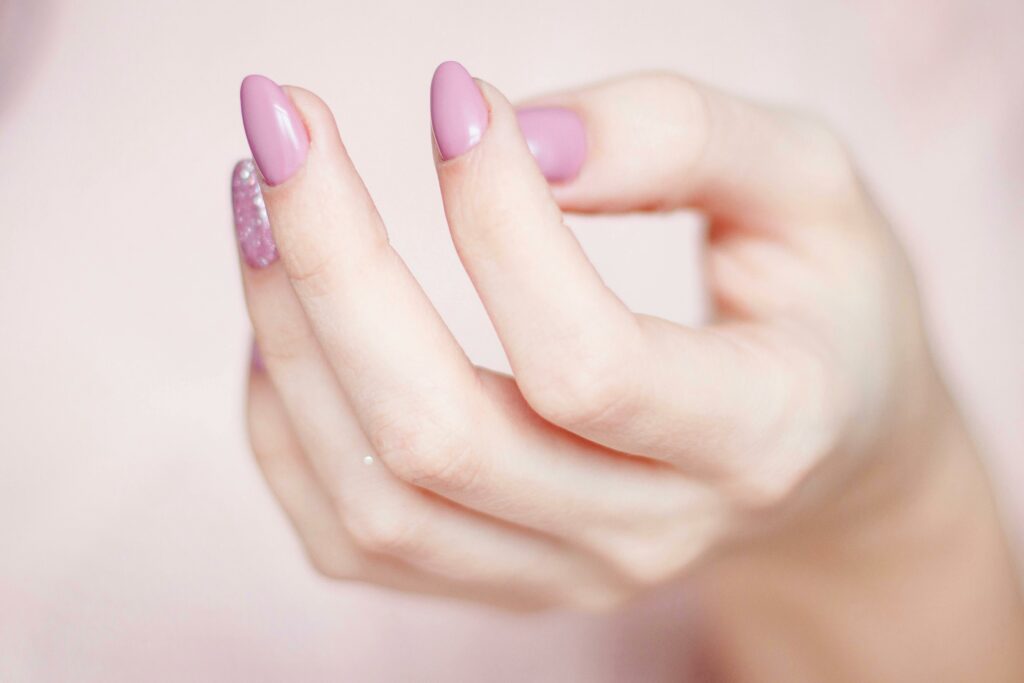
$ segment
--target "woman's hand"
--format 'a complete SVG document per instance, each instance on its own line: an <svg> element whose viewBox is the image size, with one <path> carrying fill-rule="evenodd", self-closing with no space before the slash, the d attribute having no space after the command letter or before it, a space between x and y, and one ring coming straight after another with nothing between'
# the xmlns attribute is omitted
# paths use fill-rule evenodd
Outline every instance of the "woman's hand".
<svg viewBox="0 0 1024 683"><path fill-rule="evenodd" d="M251 76L242 86L243 114L252 151L265 182L262 193L251 161L235 168L234 193L247 301L263 362L254 364L249 395L251 441L259 463L319 570L328 576L513 606L606 608L699 566L718 567L708 595L718 595L730 578L777 561L795 581L842 575L848 565L821 560L843 552L884 561L884 550L915 541L926 556L946 538L945 518L977 514L986 530L995 527L967 440L929 357L910 271L885 222L865 192L847 152L827 128L804 116L742 101L672 75L641 75L543 99L519 116L498 91L449 62L436 72L431 92L437 170L452 239L506 351L513 377L472 366L388 241L384 225L348 156L327 107L311 93ZM711 219L706 276L718 311L712 325L697 329L633 313L605 286L565 223L562 212L667 211L698 208ZM998 568L984 576L1007 578L1005 555L993 550ZM953 497L942 497L951 479L964 482Z"/></svg>

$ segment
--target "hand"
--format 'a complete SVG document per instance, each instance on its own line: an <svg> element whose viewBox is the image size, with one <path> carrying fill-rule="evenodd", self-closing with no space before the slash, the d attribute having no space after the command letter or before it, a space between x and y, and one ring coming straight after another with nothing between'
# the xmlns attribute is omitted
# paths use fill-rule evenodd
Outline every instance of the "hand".
<svg viewBox="0 0 1024 683"><path fill-rule="evenodd" d="M386 238L385 228L346 152L327 107L309 92L250 77L243 86L243 110L251 147L263 176L264 218L251 163L236 170L236 219L241 222L245 295L266 372L257 364L249 386L249 424L256 457L317 568L327 576L520 607L607 608L719 557L799 555L814 541L851 537L901 507L946 459L931 456L961 428L927 352L911 273L883 218L867 195L845 148L827 128L807 116L750 103L671 75L640 75L538 100L522 122L499 92L450 63L441 66L432 85L435 155L442 196L454 244L504 346L513 377L472 366ZM564 222L563 212L667 211L698 208L711 219L706 275L718 315L700 330L630 312L602 282ZM579 137L586 135L586 160L579 167Z"/></svg>

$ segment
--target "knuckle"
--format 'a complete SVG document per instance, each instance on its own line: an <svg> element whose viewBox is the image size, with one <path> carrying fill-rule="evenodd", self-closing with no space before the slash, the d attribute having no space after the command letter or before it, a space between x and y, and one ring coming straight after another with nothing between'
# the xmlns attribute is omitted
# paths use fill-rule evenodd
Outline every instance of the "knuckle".
<svg viewBox="0 0 1024 683"><path fill-rule="evenodd" d="M349 282L356 264L360 267L390 267L397 258L376 208L368 195L346 196L343 203L320 209L310 206L307 196L332 196L338 192L328 176L304 179L302 190L287 187L276 201L278 205L272 218L279 255L290 282L302 296L317 297L335 292ZM339 221L352 226L354 235L349 242L340 239L336 226ZM359 252L358 262L353 259L353 254Z"/></svg>
<svg viewBox="0 0 1024 683"><path fill-rule="evenodd" d="M744 509L758 511L770 510L779 506L789 499L796 487L799 477L795 476L784 468L763 467L751 468L753 471L737 479L737 483L733 488L733 495Z"/></svg>
<svg viewBox="0 0 1024 683"><path fill-rule="evenodd" d="M617 543L614 547L606 549L606 556L631 585L644 588L658 586L673 579L683 572L688 565L692 555L685 547L661 542L651 542L647 538L642 545Z"/></svg>
<svg viewBox="0 0 1024 683"><path fill-rule="evenodd" d="M524 397L538 414L556 424L571 426L580 426L593 423L612 412L622 394L614 380L601 373L584 361L575 363L573 367L543 372L541 376L520 384Z"/></svg>
<svg viewBox="0 0 1024 683"><path fill-rule="evenodd" d="M342 579L353 579L358 577L358 563L356 559L342 549L332 544L317 543L304 540L303 545L308 563L316 573L325 578L337 580Z"/></svg>
<svg viewBox="0 0 1024 683"><path fill-rule="evenodd" d="M678 73L669 71L652 71L636 80L637 86L647 93L648 97L658 100L663 111L668 111L673 119L689 124L697 123L701 134L706 134L709 117L710 104L707 91L692 80Z"/></svg>
<svg viewBox="0 0 1024 683"><path fill-rule="evenodd" d="M259 346L260 356L268 367L275 365L285 366L296 360L308 356L314 342L308 329L304 326L292 326L292 328L276 328L268 331L260 336Z"/></svg>
<svg viewBox="0 0 1024 683"><path fill-rule="evenodd" d="M604 615L619 610L631 601L635 595L634 591L623 586L599 586L597 587L584 587L573 591L566 599L566 606L574 610L595 615Z"/></svg>
<svg viewBox="0 0 1024 683"><path fill-rule="evenodd" d="M334 269L333 258L328 251L311 244L307 245L305 239L294 239L288 246L288 251L282 250L282 257L289 280L297 290L310 297L320 297L335 290L333 273Z"/></svg>
<svg viewBox="0 0 1024 683"><path fill-rule="evenodd" d="M822 198L834 202L848 203L859 200L861 195L861 183L852 152L843 138L830 123L815 115L801 114L797 116L805 140L803 157L807 168L808 190Z"/></svg>
<svg viewBox="0 0 1024 683"><path fill-rule="evenodd" d="M650 553L640 553L621 564L628 579L640 586L651 587L663 584L677 575L682 568L667 557Z"/></svg>
<svg viewBox="0 0 1024 683"><path fill-rule="evenodd" d="M699 500L692 499L685 505L670 502L664 514L649 520L640 527L635 526L611 532L604 532L592 539L592 551L621 576L630 587L638 590L656 587L669 582L688 572L724 535L729 526L731 513L727 502L719 493L708 490Z"/></svg>
<svg viewBox="0 0 1024 683"><path fill-rule="evenodd" d="M390 470L403 480L415 485L427 488L451 491L464 490L472 487L479 478L481 465L479 458L475 457L464 418L447 417L431 411L423 411L391 420L372 431L376 450Z"/></svg>
<svg viewBox="0 0 1024 683"><path fill-rule="evenodd" d="M695 140L705 142L710 136L712 129L712 103L709 91L684 76L672 73L662 74L658 87L664 87L670 94L671 99L669 103L676 119L686 124ZM704 145L700 144L693 147L696 152L702 151Z"/></svg>
<svg viewBox="0 0 1024 683"><path fill-rule="evenodd" d="M684 185L692 181L691 177L706 155L714 129L712 111L714 107L709 91L682 75L671 72L651 72L635 80L636 92L630 93L631 100L651 103L643 109L645 118L636 128L643 131L644 144L661 149L674 150L673 154L654 155L653 159L644 161L648 166L644 173L653 173ZM658 209L672 206L670 201L666 207L652 206L648 208ZM649 165L662 164L660 168Z"/></svg>
<svg viewBox="0 0 1024 683"><path fill-rule="evenodd" d="M540 415L552 423L570 427L584 427L617 419L627 404L631 393L632 372L629 345L615 342L574 340L541 362L532 364L516 376L516 381L527 403Z"/></svg>
<svg viewBox="0 0 1024 683"><path fill-rule="evenodd" d="M306 557L313 570L319 575L325 578L332 579L348 578L343 573L344 566L332 555L307 546L306 553Z"/></svg>
<svg viewBox="0 0 1024 683"><path fill-rule="evenodd" d="M804 351L788 355L778 366L779 396L773 426L754 465L746 467L736 475L735 494L745 506L761 509L777 507L792 498L814 468L838 447L841 436L841 426L845 421L842 394L836 382L832 362L820 354Z"/></svg>
<svg viewBox="0 0 1024 683"><path fill-rule="evenodd" d="M420 547L421 540L419 531L421 524L414 515L401 508L383 509L375 508L366 512L350 512L344 520L345 527L357 545L366 551L377 554L396 555L413 555Z"/></svg>

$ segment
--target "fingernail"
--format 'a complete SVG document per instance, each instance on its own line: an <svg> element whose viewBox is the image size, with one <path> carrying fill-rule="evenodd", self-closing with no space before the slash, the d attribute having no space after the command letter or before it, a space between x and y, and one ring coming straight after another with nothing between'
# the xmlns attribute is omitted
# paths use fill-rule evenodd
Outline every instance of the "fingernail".
<svg viewBox="0 0 1024 683"><path fill-rule="evenodd" d="M235 231L240 250L246 263L252 268L263 268L276 261L278 254L271 230L258 178L258 173L255 163L251 160L247 159L237 162L232 177L232 199Z"/></svg>
<svg viewBox="0 0 1024 683"><path fill-rule="evenodd" d="M266 370L265 365L257 343L254 338L251 348L250 366L253 371L258 372L262 372Z"/></svg>
<svg viewBox="0 0 1024 683"><path fill-rule="evenodd" d="M308 136L303 123L289 97L277 84L265 77L257 75L249 75L242 82L240 94L243 125L253 157L266 181L271 185L277 185L287 180L301 167L306 157L309 145Z"/></svg>
<svg viewBox="0 0 1024 683"><path fill-rule="evenodd" d="M564 108L548 107L521 108L517 113L518 123L532 153L545 177L552 182L562 182L570 180L577 176L584 162L586 155L586 135L582 120L574 111Z"/></svg>
<svg viewBox="0 0 1024 683"><path fill-rule="evenodd" d="M430 99L432 126L441 157L447 161L466 152L479 142L488 125L488 108L474 80L462 65L452 60L441 64L436 70L432 79Z"/></svg>

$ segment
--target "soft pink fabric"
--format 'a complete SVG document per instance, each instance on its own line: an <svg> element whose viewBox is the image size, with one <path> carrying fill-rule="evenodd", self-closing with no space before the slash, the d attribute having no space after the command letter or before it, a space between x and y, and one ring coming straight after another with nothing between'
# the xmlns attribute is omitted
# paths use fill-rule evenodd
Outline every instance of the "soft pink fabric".
<svg viewBox="0 0 1024 683"><path fill-rule="evenodd" d="M250 334L240 293L228 185L233 163L249 153L237 114L240 77L255 70L313 89L334 108L346 144L389 224L393 241L474 360L504 368L499 346L453 252L442 215L430 154L428 88L434 65L452 56L515 99L635 69L668 68L744 93L820 111L844 132L918 268L938 356L984 443L1009 516L1023 529L1024 349L1022 224L1024 175L1022 3L956 0L846 2L647 0L340 2L204 2L0 0L4 15L49 18L26 26L17 63L18 85L0 81L0 681L340 681L476 680L499 681L676 681L687 659L692 595L670 591L616 617L512 616L317 579L248 456L240 405ZM639 311L692 321L701 315L697 226L691 216L570 219L605 280Z"/></svg>

